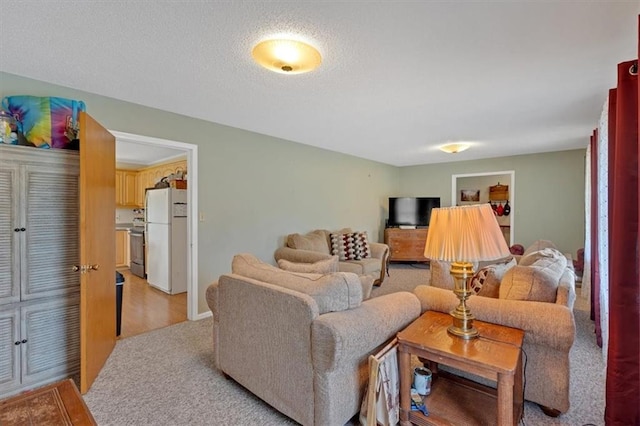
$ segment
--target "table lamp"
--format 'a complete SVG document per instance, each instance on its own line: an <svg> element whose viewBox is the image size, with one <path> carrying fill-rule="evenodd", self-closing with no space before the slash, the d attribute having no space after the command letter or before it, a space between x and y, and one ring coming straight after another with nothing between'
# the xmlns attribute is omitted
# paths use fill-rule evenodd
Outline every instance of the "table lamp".
<svg viewBox="0 0 640 426"><path fill-rule="evenodd" d="M448 328L448 332L454 335L468 340L478 336L478 330L472 326L474 317L467 306L466 301L473 292L470 287L470 281L474 274L473 262L493 260L505 257L510 254L508 247L496 219L492 207L487 203L463 206L432 209L431 214L424 254L425 258L451 262L450 274L454 277L454 293L460 301L459 305L449 313L453 318L453 324Z"/></svg>

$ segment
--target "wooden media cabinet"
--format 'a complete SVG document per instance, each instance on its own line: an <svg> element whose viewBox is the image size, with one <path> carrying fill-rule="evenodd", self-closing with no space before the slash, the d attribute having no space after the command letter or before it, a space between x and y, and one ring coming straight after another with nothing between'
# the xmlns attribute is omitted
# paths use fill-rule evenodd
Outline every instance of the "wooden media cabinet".
<svg viewBox="0 0 640 426"><path fill-rule="evenodd" d="M384 232L384 242L390 247L390 261L402 261L425 262L429 261L424 256L425 245L428 232L428 228L409 229L391 228L386 228Z"/></svg>

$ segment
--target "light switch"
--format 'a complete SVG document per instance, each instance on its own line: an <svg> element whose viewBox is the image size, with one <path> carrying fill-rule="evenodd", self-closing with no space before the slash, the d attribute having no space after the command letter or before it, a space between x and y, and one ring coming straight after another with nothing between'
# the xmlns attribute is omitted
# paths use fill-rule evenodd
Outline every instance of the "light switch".
<svg viewBox="0 0 640 426"><path fill-rule="evenodd" d="M199 214L199 220L200 222L204 222L205 221L204 214L205 213L201 212Z"/></svg>

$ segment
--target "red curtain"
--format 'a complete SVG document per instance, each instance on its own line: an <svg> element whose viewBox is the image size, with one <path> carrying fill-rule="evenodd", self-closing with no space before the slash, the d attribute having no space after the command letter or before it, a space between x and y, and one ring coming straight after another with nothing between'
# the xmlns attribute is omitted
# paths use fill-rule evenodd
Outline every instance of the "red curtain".
<svg viewBox="0 0 640 426"><path fill-rule="evenodd" d="M600 314L600 274L598 249L599 245L599 231L598 222L599 214L598 191L598 129L594 129L591 139L591 235L591 318L595 323L596 343L602 348L602 340Z"/></svg>
<svg viewBox="0 0 640 426"><path fill-rule="evenodd" d="M610 425L640 425L640 250L638 229L639 209L640 204L638 135L640 131L638 102L639 94L637 70L639 64L636 60L618 64L618 86L609 99L609 139L608 143L609 171L609 332L606 389L605 424Z"/></svg>

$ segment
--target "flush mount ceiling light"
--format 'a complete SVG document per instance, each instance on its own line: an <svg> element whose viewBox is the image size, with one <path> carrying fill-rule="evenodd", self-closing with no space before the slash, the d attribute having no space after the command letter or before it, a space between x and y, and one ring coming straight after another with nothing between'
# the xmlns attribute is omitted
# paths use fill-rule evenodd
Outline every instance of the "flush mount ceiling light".
<svg viewBox="0 0 640 426"><path fill-rule="evenodd" d="M283 39L274 39L260 42L253 48L252 55L255 61L260 65L272 71L285 74L299 74L311 71L318 67L321 63L322 59L320 54L317 49L310 45L300 41Z"/></svg>
<svg viewBox="0 0 640 426"><path fill-rule="evenodd" d="M462 142L460 143L451 143L444 145L440 146L439 149L444 152L453 154L454 153L458 153L467 150L471 145L471 143L468 143Z"/></svg>

